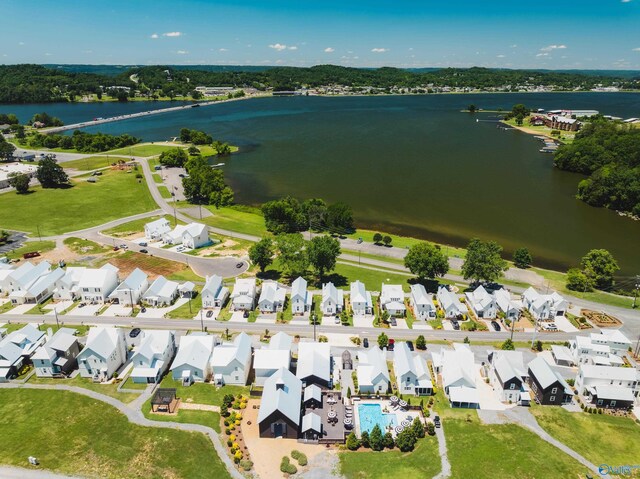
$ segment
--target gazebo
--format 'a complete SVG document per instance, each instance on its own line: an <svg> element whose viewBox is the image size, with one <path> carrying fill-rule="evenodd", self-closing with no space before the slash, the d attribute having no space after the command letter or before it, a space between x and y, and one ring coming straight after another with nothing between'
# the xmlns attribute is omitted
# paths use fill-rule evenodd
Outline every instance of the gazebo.
<svg viewBox="0 0 640 479"><path fill-rule="evenodd" d="M174 413L178 404L178 400L176 396L177 390L173 388L159 388L154 395L151 401L151 408L152 412Z"/></svg>
<svg viewBox="0 0 640 479"><path fill-rule="evenodd" d="M353 363L350 352L346 350L342 353L342 357L343 369L348 370L352 370L353 368Z"/></svg>

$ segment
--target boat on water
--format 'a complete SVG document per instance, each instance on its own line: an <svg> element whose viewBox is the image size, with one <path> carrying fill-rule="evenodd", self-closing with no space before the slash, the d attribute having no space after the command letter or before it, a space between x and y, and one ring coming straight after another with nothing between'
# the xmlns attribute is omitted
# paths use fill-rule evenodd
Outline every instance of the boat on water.
<svg viewBox="0 0 640 479"><path fill-rule="evenodd" d="M216 164L210 166L213 168L218 168L224 166L224 163L220 163Z"/></svg>

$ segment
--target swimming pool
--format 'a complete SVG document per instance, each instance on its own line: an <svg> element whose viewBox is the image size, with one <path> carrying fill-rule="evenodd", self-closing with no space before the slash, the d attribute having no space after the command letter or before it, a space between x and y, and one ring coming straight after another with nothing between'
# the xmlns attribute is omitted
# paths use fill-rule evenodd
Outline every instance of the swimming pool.
<svg viewBox="0 0 640 479"><path fill-rule="evenodd" d="M382 413L381 404L359 404L358 409L360 433L361 435L366 430L369 434L376 424L380 425L383 435L386 431L387 426L393 427L397 426L397 418L395 414Z"/></svg>

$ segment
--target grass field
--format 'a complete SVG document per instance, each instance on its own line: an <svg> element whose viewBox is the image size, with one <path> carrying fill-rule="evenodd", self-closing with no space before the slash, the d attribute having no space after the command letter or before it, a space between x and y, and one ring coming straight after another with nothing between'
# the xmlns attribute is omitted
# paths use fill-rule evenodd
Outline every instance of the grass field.
<svg viewBox="0 0 640 479"><path fill-rule="evenodd" d="M533 405L530 412L535 416L539 424L550 434L583 456L596 465L606 463L611 465L628 464L637 464L640 457L639 447L640 443L640 426L631 419L606 415L582 413L571 413L559 407L542 407Z"/></svg>
<svg viewBox="0 0 640 479"><path fill-rule="evenodd" d="M35 252L44 253L55 249L56 244L55 241L50 241L32 241L24 243L22 246L10 252L4 253L4 255L11 259L23 258L22 257L23 254L31 252ZM1 202L1 196L0 199Z"/></svg>
<svg viewBox="0 0 640 479"><path fill-rule="evenodd" d="M102 264L109 263L117 267L121 270L121 275L127 274L137 268L139 268L149 274L154 275L163 275L169 279L180 281L201 281L204 279L197 275L185 264L176 262L146 254L139 253L131 251L127 251L107 257L102 259Z"/></svg>
<svg viewBox="0 0 640 479"><path fill-rule="evenodd" d="M188 302L170 311L166 315L166 317L172 319L190 319L194 317L202 307L202 298L200 294L201 286L195 286L198 293L195 298L191 299L190 304Z"/></svg>
<svg viewBox="0 0 640 479"><path fill-rule="evenodd" d="M162 198L167 199L173 198L172 197L172 196L168 189L164 184L159 184L161 185L157 185L158 190Z"/></svg>
<svg viewBox="0 0 640 479"><path fill-rule="evenodd" d="M156 206L144 182L139 183L134 174L121 171L106 171L95 184L87 182L85 178L72 179L72 188L44 189L40 187L34 187L31 194L19 195L11 192L0 195L0 224L5 228L34 233L38 232L42 235L54 235L90 227L123 217L153 210Z"/></svg>
<svg viewBox="0 0 640 479"><path fill-rule="evenodd" d="M114 150L104 153L106 155L115 155L134 156L147 157L159 155L163 152L177 147L171 146L148 144L141 144Z"/></svg>
<svg viewBox="0 0 640 479"><path fill-rule="evenodd" d="M129 158L113 156L87 156L89 157L64 162L60 164L66 169L69 168L84 171L94 170L96 169L108 167L120 160L129 161Z"/></svg>
<svg viewBox="0 0 640 479"><path fill-rule="evenodd" d="M240 207L225 207L218 209L212 206L207 206L213 215L212 217L203 218L202 222L212 226L241 233L254 235L261 237L267 233L263 217L255 211Z"/></svg>
<svg viewBox="0 0 640 479"><path fill-rule="evenodd" d="M144 224L157 220L157 219L164 218L168 220L173 227L174 223L174 217L167 215L160 215L127 222L107 230L101 231L105 234L116 237L122 237L132 235L132 234L144 232ZM182 224L184 223L178 220L178 224Z"/></svg>
<svg viewBox="0 0 640 479"><path fill-rule="evenodd" d="M151 398L143 404L142 409L144 416L148 419L156 421L185 423L198 424L205 426L210 427L219 433L221 432L220 423L220 415L218 412L198 410L179 409L177 414L170 415L151 413Z"/></svg>
<svg viewBox="0 0 640 479"><path fill-rule="evenodd" d="M63 242L68 248L74 252L81 254L98 254L105 253L111 249L92 241L75 237L68 237L63 240Z"/></svg>
<svg viewBox="0 0 640 479"><path fill-rule="evenodd" d="M218 388L209 383L196 383L186 387L182 385L181 381L174 381L170 375L166 375L163 379L160 386L164 388L177 388L177 397L181 398L183 402L190 402L198 404L204 404L221 406L224 395L229 394L237 395L238 394L248 394L248 388L241 386L230 386L228 385Z"/></svg>
<svg viewBox="0 0 640 479"><path fill-rule="evenodd" d="M139 395L135 393L131 393L117 392L117 383L107 384L94 383L88 379L82 377L78 374L77 376L71 379L38 378L39 377L34 376L29 379L29 384L50 384L74 386L94 391L117 399L125 403L128 403L136 399ZM68 326L73 328L75 326Z"/></svg>
<svg viewBox="0 0 640 479"><path fill-rule="evenodd" d="M433 437L428 437L420 439L415 450L409 453L403 453L397 450L381 452L366 451L346 452L340 453L340 472L348 479L384 479L392 477L406 479L418 479L434 477L441 469L441 463L438 448L438 441Z"/></svg>
<svg viewBox="0 0 640 479"><path fill-rule="evenodd" d="M110 479L123 478L185 478L194 479L214 477L225 478L230 477L208 438L202 434L183 431L142 427L129 423L125 416L109 405L71 392L17 389L0 391L0 448L3 452L0 459L1 463L24 467L28 456L32 455L38 458L41 468L76 476L99 477Z"/></svg>

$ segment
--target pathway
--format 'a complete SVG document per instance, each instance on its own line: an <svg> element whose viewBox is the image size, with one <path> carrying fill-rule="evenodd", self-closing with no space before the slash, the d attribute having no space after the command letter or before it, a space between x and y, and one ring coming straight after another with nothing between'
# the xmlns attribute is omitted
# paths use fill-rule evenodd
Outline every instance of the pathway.
<svg viewBox="0 0 640 479"><path fill-rule="evenodd" d="M434 477L434 479L445 479L451 476L451 466L448 457L447 452L446 437L445 437L443 425L441 427L435 429L438 442L439 453L441 458L441 472Z"/></svg>
<svg viewBox="0 0 640 479"><path fill-rule="evenodd" d="M84 395L106 403L114 407L124 414L130 422L140 426L160 428L176 429L193 432L199 432L209 437L219 457L233 479L245 479L243 475L239 472L227 454L218 434L211 428L205 426L187 423L165 422L158 422L147 419L143 414L139 406L142 404L140 401L144 398L143 402L149 397L144 395L150 395L149 388L137 399L129 405L123 403L116 399L97 392L75 386L61 385L42 385L30 384L20 385L9 383L5 384L0 384L0 388L25 388L32 389L65 390Z"/></svg>
<svg viewBox="0 0 640 479"><path fill-rule="evenodd" d="M24 468L8 466L0 466L0 477L4 479L81 479L80 476L71 476L49 472L38 468Z"/></svg>

